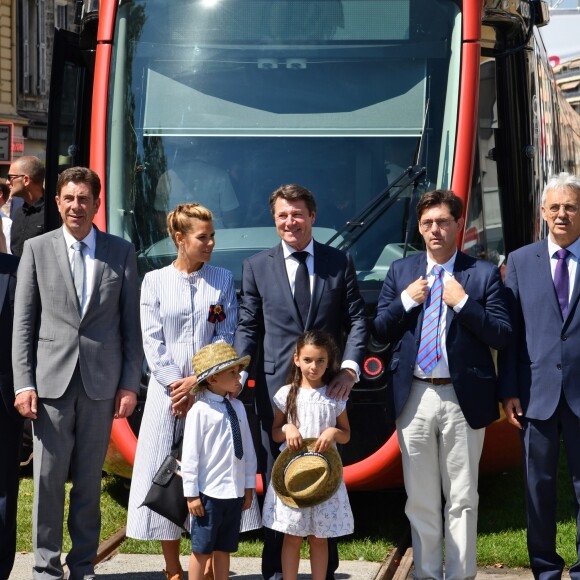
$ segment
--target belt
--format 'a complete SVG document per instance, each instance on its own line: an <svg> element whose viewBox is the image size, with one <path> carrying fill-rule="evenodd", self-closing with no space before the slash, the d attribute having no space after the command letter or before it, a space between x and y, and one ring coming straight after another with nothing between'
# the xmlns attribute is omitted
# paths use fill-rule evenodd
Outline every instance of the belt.
<svg viewBox="0 0 580 580"><path fill-rule="evenodd" d="M451 384L451 379L447 377L445 378L431 378L427 377L425 378L421 378L416 376L412 377L416 380L423 382L429 383L434 385L439 386L450 384Z"/></svg>

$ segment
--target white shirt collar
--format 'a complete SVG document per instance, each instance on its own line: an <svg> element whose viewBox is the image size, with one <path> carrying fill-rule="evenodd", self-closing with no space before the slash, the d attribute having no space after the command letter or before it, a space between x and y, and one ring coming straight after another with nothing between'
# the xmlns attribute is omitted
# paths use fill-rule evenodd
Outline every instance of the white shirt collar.
<svg viewBox="0 0 580 580"><path fill-rule="evenodd" d="M204 393L204 395L207 399L212 400L218 402L223 402L224 398L224 397L211 391L207 388L205 388Z"/></svg>
<svg viewBox="0 0 580 580"><path fill-rule="evenodd" d="M284 257L286 260L290 256L297 251L283 240L281 240ZM314 254L314 242L313 237L303 251L308 252L312 257Z"/></svg>
<svg viewBox="0 0 580 580"><path fill-rule="evenodd" d="M427 275L431 275L433 270L433 266L437 265L441 266L447 273L453 275L454 265L457 255L457 248L454 253L450 259L446 263L442 264L438 264L430 258L429 254L427 254Z"/></svg>
<svg viewBox="0 0 580 580"><path fill-rule="evenodd" d="M90 251L91 254L94 254L96 243L96 231L94 227L92 227L89 233L85 238L79 241L84 242ZM78 241L67 229L63 224L63 233L67 249L70 249L73 244Z"/></svg>
<svg viewBox="0 0 580 580"><path fill-rule="evenodd" d="M577 238L573 243L566 247L566 248L573 256L577 261L580 254L580 238ZM554 242L548 236L548 249L550 258L552 258L557 251L562 248Z"/></svg>

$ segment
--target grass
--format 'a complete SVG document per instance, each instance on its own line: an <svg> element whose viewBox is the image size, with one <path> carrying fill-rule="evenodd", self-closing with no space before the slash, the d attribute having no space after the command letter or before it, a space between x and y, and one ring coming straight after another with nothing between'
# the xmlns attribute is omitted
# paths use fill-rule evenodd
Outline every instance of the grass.
<svg viewBox="0 0 580 580"><path fill-rule="evenodd" d="M128 490L124 480L113 476L104 476L102 483L103 492L101 498L101 542L112 535L126 523L126 508L128 497ZM32 523L31 519L33 496L33 485L31 477L22 477L20 481L17 522L17 552L32 552ZM65 531L63 541L63 552L69 552L71 545L65 524ZM66 502L64 519L65 523L68 515L68 501ZM66 483L67 498L72 484Z"/></svg>
<svg viewBox="0 0 580 580"><path fill-rule="evenodd" d="M479 566L529 567L526 543L526 531L522 476L520 467L505 473L482 477L479 488L480 497L477 557ZM382 561L400 538L406 522L404 511L405 493L401 490L388 490L380 492L351 492L350 498L355 518L355 533L339 542L339 555L342 560L353 560ZM573 505L565 457L562 453L560 460L557 536L558 550L568 566L576 561L575 545L576 527L573 512ZM101 540L106 539L125 524L128 498L127 481L113 476L107 476L103 479ZM22 477L20 484L17 551L31 551L32 480L28 477ZM260 557L262 548L261 531L242 534L238 556ZM127 539L120 548L123 553L161 554L160 543ZM185 555L190 551L189 541L183 538L180 551ZM65 529L63 551L70 549L70 541ZM304 542L302 556L307 558L308 548Z"/></svg>
<svg viewBox="0 0 580 580"><path fill-rule="evenodd" d="M354 492L349 495L355 519L355 533L339 542L339 556L341 560L351 560L382 561L399 540L406 521L404 514L404 493L400 490L380 492ZM258 530L242 534L238 552L234 555L246 557L260 557L262 550L262 532ZM126 539L121 548L122 553L132 553L155 554L161 553L160 543ZM190 553L190 543L188 539L183 538L181 544L181 553L185 555ZM308 544L304 542L302 548L302 557L308 558Z"/></svg>
<svg viewBox="0 0 580 580"><path fill-rule="evenodd" d="M479 488L480 497L478 531L477 558L478 566L490 566L503 565L509 567L529 567L526 539L525 505L523 477L521 468L517 468L509 472L481 478ZM558 553L563 557L568 567L576 561L576 528L570 482L565 454L561 451L558 478L557 545Z"/></svg>
<svg viewBox="0 0 580 580"><path fill-rule="evenodd" d="M353 560L382 561L400 538L401 531L405 525L404 506L404 493L400 490L381 492L356 492L351 494L351 502L355 517L356 533L339 542L339 557L344 560ZM101 497L102 526L101 533L101 541L105 540L125 524L127 515L128 487L126 480L113 476L104 476L103 481L103 493ZM17 552L27 552L32 550L31 537L31 518L33 494L32 478L24 476L20 482L18 513ZM242 534L239 550L237 556L261 556L262 544L262 531L258 531ZM122 553L161 554L160 542L150 541L141 541L128 538L121 546ZM181 544L181 553L185 555L190 553L189 539L183 538ZM70 539L65 527L63 542L63 551L70 551ZM302 552L303 557L308 557L308 546L304 543ZM72 484L66 483L67 498ZM68 501L65 510L65 522L68 512Z"/></svg>

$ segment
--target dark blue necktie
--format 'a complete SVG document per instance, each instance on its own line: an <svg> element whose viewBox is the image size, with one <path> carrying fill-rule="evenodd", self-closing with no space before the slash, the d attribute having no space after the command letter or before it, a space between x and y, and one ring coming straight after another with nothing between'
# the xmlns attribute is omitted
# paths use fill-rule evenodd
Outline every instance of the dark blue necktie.
<svg viewBox="0 0 580 580"><path fill-rule="evenodd" d="M566 317L569 298L569 273L566 259L570 252L566 249L560 249L555 254L558 260L556 266L554 274L554 284L559 304L563 319Z"/></svg>
<svg viewBox="0 0 580 580"><path fill-rule="evenodd" d="M302 320L303 325L306 326L307 319L311 301L310 278L306 262L309 253L305 251L292 252L292 255L299 263L295 278L294 291L294 299Z"/></svg>
<svg viewBox="0 0 580 580"><path fill-rule="evenodd" d="M242 459L243 455L243 447L241 433L238 418L236 413L231 403L228 398L224 397L223 401L226 407L228 417L228 421L231 428L234 446L234 453L237 459Z"/></svg>

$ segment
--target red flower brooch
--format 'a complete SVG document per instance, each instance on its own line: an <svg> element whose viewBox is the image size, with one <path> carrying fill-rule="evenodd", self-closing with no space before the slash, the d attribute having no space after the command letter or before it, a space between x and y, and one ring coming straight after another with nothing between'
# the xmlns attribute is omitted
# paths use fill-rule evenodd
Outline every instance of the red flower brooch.
<svg viewBox="0 0 580 580"><path fill-rule="evenodd" d="M219 304L210 305L209 310L208 322L215 323L219 321L223 321L226 317L223 306Z"/></svg>

